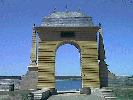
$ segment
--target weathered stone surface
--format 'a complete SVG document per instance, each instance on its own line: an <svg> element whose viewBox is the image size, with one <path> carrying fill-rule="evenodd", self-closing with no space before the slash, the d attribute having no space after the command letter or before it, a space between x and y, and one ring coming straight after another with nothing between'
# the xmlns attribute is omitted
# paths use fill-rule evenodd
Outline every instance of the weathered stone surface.
<svg viewBox="0 0 133 100"><path fill-rule="evenodd" d="M103 42L103 38L101 25L100 24L99 35L99 42L98 55L98 59L100 60L99 65L99 70L100 76L99 74L100 78L100 87L107 87L108 85L108 67L106 66L108 66L104 60L105 58L106 60L104 46Z"/></svg>
<svg viewBox="0 0 133 100"><path fill-rule="evenodd" d="M51 96L50 91L49 89L48 91L46 91L42 93L42 97L41 100L46 100Z"/></svg>
<svg viewBox="0 0 133 100"><path fill-rule="evenodd" d="M81 88L80 93L80 94L84 94L88 95L91 94L91 90L90 87L83 87L85 88Z"/></svg>
<svg viewBox="0 0 133 100"><path fill-rule="evenodd" d="M54 12L52 13L48 16L44 17L42 22L41 27L94 27L94 25L92 21L92 18L90 16L86 15L81 12Z"/></svg>
<svg viewBox="0 0 133 100"><path fill-rule="evenodd" d="M103 60L106 59L105 54L104 46L103 41L102 29L100 27L99 32L99 43L98 54L98 58L99 60Z"/></svg>
<svg viewBox="0 0 133 100"><path fill-rule="evenodd" d="M51 95L56 95L57 93L57 89L55 88L50 88L50 91Z"/></svg>
<svg viewBox="0 0 133 100"><path fill-rule="evenodd" d="M99 64L99 69L100 73L99 71L100 75L100 87L107 87L108 85L108 70L106 62L102 61L100 61Z"/></svg>
<svg viewBox="0 0 133 100"><path fill-rule="evenodd" d="M28 90L33 89L37 90L37 86L38 78L37 71L28 71L25 75L21 76L20 86L20 90Z"/></svg>
<svg viewBox="0 0 133 100"><path fill-rule="evenodd" d="M113 72L112 74L110 70L108 70L108 78L110 78L114 79L115 78L115 74Z"/></svg>
<svg viewBox="0 0 133 100"><path fill-rule="evenodd" d="M28 67L28 71L37 71L37 62L36 64L37 58L37 43L36 39L37 41L36 37L37 38L36 36L35 23L33 29L32 43L31 53L30 58L31 62L29 66Z"/></svg>

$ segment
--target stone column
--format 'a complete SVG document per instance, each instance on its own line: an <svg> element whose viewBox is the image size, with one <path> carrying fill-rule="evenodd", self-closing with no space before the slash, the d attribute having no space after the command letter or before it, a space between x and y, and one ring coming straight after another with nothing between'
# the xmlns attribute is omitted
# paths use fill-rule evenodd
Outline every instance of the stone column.
<svg viewBox="0 0 133 100"><path fill-rule="evenodd" d="M37 71L37 62L36 64L37 58L37 38L36 40L37 37L36 36L35 23L33 29L32 43L31 53L30 58L31 62L29 66L28 65L28 70L31 71Z"/></svg>
<svg viewBox="0 0 133 100"><path fill-rule="evenodd" d="M104 46L103 42L103 38L101 24L98 25L100 26L99 33L99 42L98 55L98 59L100 60L99 64L99 68L100 80L100 87L107 87L108 85L108 70L107 66L108 66L104 60L105 58L106 60Z"/></svg>
<svg viewBox="0 0 133 100"><path fill-rule="evenodd" d="M28 70L26 74L21 76L20 86L20 90L37 90L38 75L38 69L36 61L37 61L37 49L36 36L35 23L33 29L32 44L31 54L30 58L31 62L29 66L28 65Z"/></svg>

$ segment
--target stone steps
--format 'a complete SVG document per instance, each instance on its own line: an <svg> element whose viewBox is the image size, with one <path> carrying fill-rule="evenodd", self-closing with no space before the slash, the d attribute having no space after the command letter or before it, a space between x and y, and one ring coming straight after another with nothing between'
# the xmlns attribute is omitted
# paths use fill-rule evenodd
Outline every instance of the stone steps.
<svg viewBox="0 0 133 100"><path fill-rule="evenodd" d="M34 94L34 100L40 100L42 97L43 92L45 92L49 90L49 89L46 88L46 89L39 90L34 92L30 92Z"/></svg>
<svg viewBox="0 0 133 100"><path fill-rule="evenodd" d="M108 100L108 99L111 100L109 99L114 99L118 98L114 95L112 90L111 90L102 89L98 91L101 91L104 97L104 98Z"/></svg>
<svg viewBox="0 0 133 100"><path fill-rule="evenodd" d="M114 94L112 90L108 90L103 88L102 89L96 88L97 89L92 89L92 93L93 93L98 96L103 97L108 100L112 99L116 99L117 98Z"/></svg>
<svg viewBox="0 0 133 100"><path fill-rule="evenodd" d="M41 92L39 93L34 93L34 100L40 100L42 97L42 93Z"/></svg>
<svg viewBox="0 0 133 100"><path fill-rule="evenodd" d="M42 100L40 99L44 100L48 99L50 96L56 94L56 90L52 88L48 89L50 88L44 88L44 89L36 91L29 93L28 98L28 99L32 100ZM31 98L32 98L33 99L31 99Z"/></svg>

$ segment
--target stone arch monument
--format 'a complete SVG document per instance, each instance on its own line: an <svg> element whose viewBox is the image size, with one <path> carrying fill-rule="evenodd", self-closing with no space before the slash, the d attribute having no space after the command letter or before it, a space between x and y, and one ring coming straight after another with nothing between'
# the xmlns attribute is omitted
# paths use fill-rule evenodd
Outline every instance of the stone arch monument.
<svg viewBox="0 0 133 100"><path fill-rule="evenodd" d="M42 23L40 27L36 27L34 24L33 31L32 45L31 56L31 62L29 66L28 67L28 72L24 75L22 76L21 87L22 90L31 89L37 89L37 90L45 88L55 88L55 58L57 49L62 45L66 44L70 44L75 46L79 51L80 52L81 70L82 84L82 88L86 87L90 87L97 88L104 87L108 85L108 71L106 62L104 61L105 57L105 53L104 48L102 33L101 25L97 26L94 25L90 16L86 15L79 11L77 12L54 12L50 14L50 15L43 18ZM37 49L36 33L38 33L39 37L39 40L38 47ZM97 38L97 33L99 30L99 43L98 45ZM38 63L36 63L37 59L37 55L38 57ZM97 61L100 60L100 62ZM38 48L38 53L37 51Z"/></svg>

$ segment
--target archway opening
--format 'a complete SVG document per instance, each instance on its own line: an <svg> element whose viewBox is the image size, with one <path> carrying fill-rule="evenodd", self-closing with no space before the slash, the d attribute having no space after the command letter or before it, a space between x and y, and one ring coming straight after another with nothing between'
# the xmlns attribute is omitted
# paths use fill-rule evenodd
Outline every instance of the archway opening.
<svg viewBox="0 0 133 100"><path fill-rule="evenodd" d="M69 44L65 44L61 46L57 49L55 57L55 74L56 78L55 82L55 86L57 89L58 90L65 90L63 91L70 90L79 90L81 87L81 64L80 53L78 49L73 45Z"/></svg>

